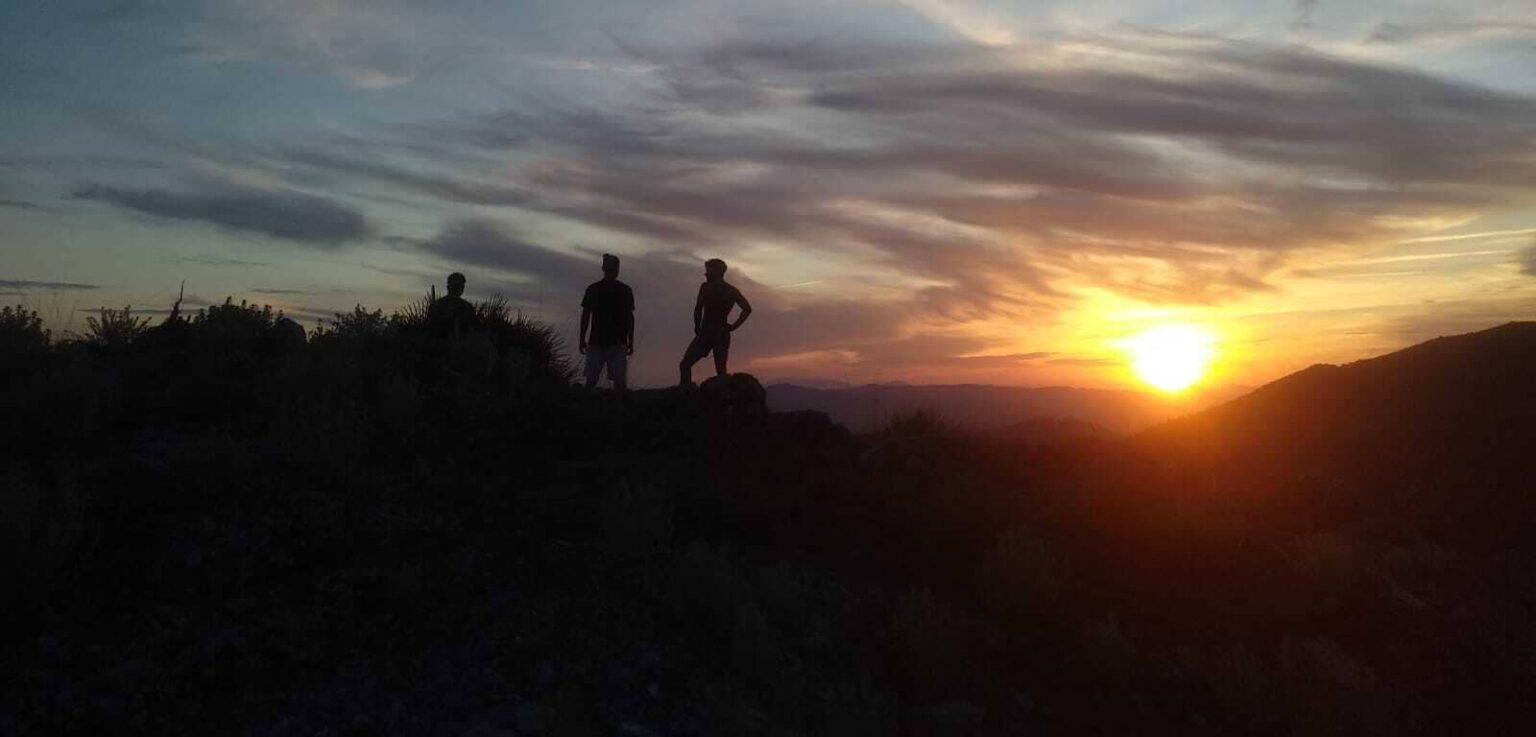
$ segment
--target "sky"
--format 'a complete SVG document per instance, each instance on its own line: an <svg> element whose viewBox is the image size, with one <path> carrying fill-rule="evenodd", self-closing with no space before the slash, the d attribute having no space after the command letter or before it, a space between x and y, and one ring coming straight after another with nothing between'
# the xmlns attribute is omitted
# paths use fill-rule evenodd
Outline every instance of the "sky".
<svg viewBox="0 0 1536 737"><path fill-rule="evenodd" d="M18 0L0 5L0 301L36 308L56 331L79 330L88 311L107 306L163 315L184 283L189 306L241 299L272 305L307 324L358 304L391 311L462 270L472 299L498 294L574 339L582 287L599 277L600 254L617 253L638 301L634 383L668 383L691 333L691 309L705 258L722 257L756 311L733 343L733 367L767 378L1127 387L1124 337L1167 322L1203 326L1220 342L1214 381L1253 386L1316 363L1352 361L1432 338L1536 317L1536 6L1525 0L1283 0L1098 1L818 0L812 2L381 0Z"/></svg>

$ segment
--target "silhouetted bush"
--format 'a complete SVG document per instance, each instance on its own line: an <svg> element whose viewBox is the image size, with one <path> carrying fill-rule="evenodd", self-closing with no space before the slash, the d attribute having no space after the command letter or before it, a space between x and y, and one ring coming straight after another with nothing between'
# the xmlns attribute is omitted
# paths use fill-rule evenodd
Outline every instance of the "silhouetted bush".
<svg viewBox="0 0 1536 737"><path fill-rule="evenodd" d="M150 318L133 317L131 306L125 306L122 310L118 310L101 307L98 317L86 317L87 331L84 336L87 341L99 347L113 349L125 347L130 344L148 329Z"/></svg>
<svg viewBox="0 0 1536 737"><path fill-rule="evenodd" d="M36 311L27 311L24 306L18 305L13 308L9 306L0 307L0 349L7 355L12 355L26 351L39 349L47 346L50 339L50 332L42 328L42 322Z"/></svg>

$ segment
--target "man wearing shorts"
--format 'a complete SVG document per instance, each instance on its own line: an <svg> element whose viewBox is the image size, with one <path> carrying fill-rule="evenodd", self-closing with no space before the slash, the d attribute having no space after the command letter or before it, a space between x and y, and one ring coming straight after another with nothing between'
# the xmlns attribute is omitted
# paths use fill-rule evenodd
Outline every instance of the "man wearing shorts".
<svg viewBox="0 0 1536 737"><path fill-rule="evenodd" d="M721 259L711 259L705 263L706 280L700 287L693 315L695 336L685 352L680 364L680 386L692 386L691 370L694 364L708 354L713 353L717 376L727 375L727 364L732 333L744 323L752 311L751 305L735 287L723 280L727 267ZM728 320L730 311L738 305L741 309L734 323Z"/></svg>
<svg viewBox="0 0 1536 737"><path fill-rule="evenodd" d="M604 369L617 390L626 390L627 357L634 352L633 320L634 300L631 288L617 279L619 271L619 258L605 253L602 258L603 279L588 286L583 297L578 346L585 359L585 381L588 388L595 387Z"/></svg>

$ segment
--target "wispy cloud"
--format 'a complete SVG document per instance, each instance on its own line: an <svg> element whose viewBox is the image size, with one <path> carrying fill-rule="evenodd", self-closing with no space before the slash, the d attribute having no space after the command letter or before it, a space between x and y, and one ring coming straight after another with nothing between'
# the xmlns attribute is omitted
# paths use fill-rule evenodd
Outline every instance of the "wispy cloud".
<svg viewBox="0 0 1536 737"><path fill-rule="evenodd" d="M260 62L321 70L363 89L382 89L412 82L424 63L422 41L444 43L450 34L428 32L425 26L441 25L435 14L419 12L408 3L391 0L375 3L351 2L347 0L270 0L263 2L212 2L200 16L187 49L191 56L211 63Z"/></svg>
<svg viewBox="0 0 1536 737"><path fill-rule="evenodd" d="M1277 292L1292 261L1409 241L1475 237L1419 235L1482 214L1530 205L1536 188L1536 162L1528 157L1536 100L1417 72L1309 51L1170 34L1124 34L998 50L974 44L910 45L729 42L687 52L628 51L653 72L629 105L586 105L562 99L395 129L368 144L293 147L278 158L289 170L361 179L431 203L499 208L508 222L571 223L660 248L667 254L640 264L664 270L684 253L732 256L771 243L899 288L857 295L872 307L866 313L830 298L823 325L759 323L774 350L858 361L886 342L945 333L977 320L1032 320L1066 308L1090 288L1149 303L1209 305ZM460 221L424 244L421 251L455 263L501 270L515 289L578 288L589 266L577 254L540 247L501 228ZM925 355L937 363L978 353L936 341ZM824 279L785 305L832 297ZM1074 63L1059 63L1069 45ZM692 279L692 264L675 272Z"/></svg>
<svg viewBox="0 0 1536 737"><path fill-rule="evenodd" d="M1536 242L1521 251L1520 251L1517 257L1517 263L1521 273L1530 276L1536 277Z"/></svg>
<svg viewBox="0 0 1536 737"><path fill-rule="evenodd" d="M171 260L175 262L192 263L214 266L245 267L261 267L272 266L268 263L230 258L198 257L179 257Z"/></svg>
<svg viewBox="0 0 1536 737"><path fill-rule="evenodd" d="M1403 240L1402 243L1426 243L1503 238L1526 235L1536 234L1536 228L1526 228L1524 229L1507 229L1448 235L1416 237Z"/></svg>
<svg viewBox="0 0 1536 737"><path fill-rule="evenodd" d="M0 208L6 208L22 210L28 210L43 211L53 209L35 202L19 200L5 199L0 199Z"/></svg>
<svg viewBox="0 0 1536 737"><path fill-rule="evenodd" d="M1437 43L1446 44L1490 40L1503 38L1536 40L1536 23L1500 20L1464 20L1456 21L1410 23L1383 22L1374 27L1368 38L1369 43L1390 44Z"/></svg>
<svg viewBox="0 0 1536 737"><path fill-rule="evenodd" d="M1016 34L1008 25L989 13L983 5L969 0L897 0L900 4L976 43L992 46L1002 46L1012 43L1016 38Z"/></svg>
<svg viewBox="0 0 1536 737"><path fill-rule="evenodd" d="M44 290L59 291L72 291L95 290L100 289L100 285L70 282L48 281L12 280L0 280L0 289L13 290L7 293L24 293L28 291Z"/></svg>
<svg viewBox="0 0 1536 737"><path fill-rule="evenodd" d="M93 200L166 219L206 222L228 230L254 233L322 248L333 248L369 235L370 229L361 212L329 199L300 193L240 190L211 194L189 193L155 189L128 189L99 185L80 189L72 195L77 199Z"/></svg>

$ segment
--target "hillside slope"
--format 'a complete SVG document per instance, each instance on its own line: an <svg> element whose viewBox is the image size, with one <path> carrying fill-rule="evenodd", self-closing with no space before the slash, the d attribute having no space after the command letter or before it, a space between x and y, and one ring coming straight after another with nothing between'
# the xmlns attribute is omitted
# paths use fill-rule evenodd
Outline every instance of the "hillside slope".
<svg viewBox="0 0 1536 737"><path fill-rule="evenodd" d="M1438 338L1394 353L1341 366L1317 365L1274 382L1229 403L1149 429L1134 440L1136 447L1159 462L1222 486L1262 494L1298 494L1330 523L1373 524L1392 517L1392 529L1500 543L1531 529L1536 505L1536 449L1531 442L1531 429L1536 421L1536 322L1519 322L1465 335Z"/></svg>

